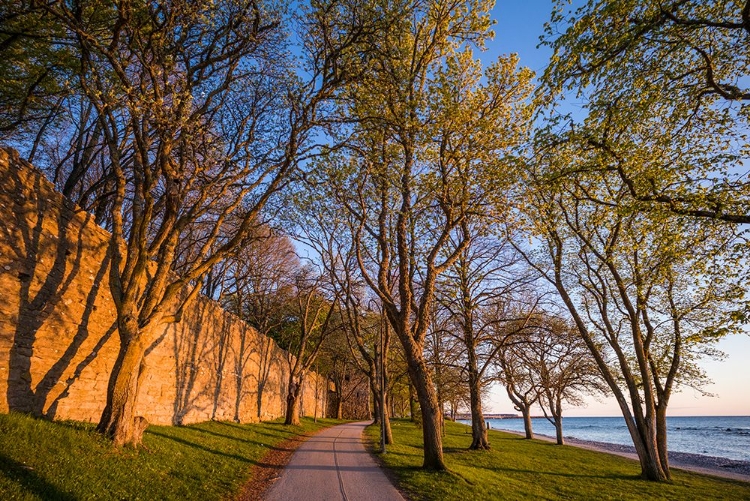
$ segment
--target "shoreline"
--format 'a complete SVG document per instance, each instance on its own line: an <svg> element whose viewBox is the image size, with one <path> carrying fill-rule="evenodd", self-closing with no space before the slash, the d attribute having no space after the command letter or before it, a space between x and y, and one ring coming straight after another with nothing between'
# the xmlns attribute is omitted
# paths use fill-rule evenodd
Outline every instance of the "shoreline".
<svg viewBox="0 0 750 501"><path fill-rule="evenodd" d="M746 482L750 482L750 461L744 461L705 455L669 451L670 469L677 469ZM564 437L565 445L573 446L605 453L617 455L638 461L634 446L585 440L572 437ZM534 433L534 438L554 442L556 438L546 435ZM521 436L526 436L523 432L493 428L494 431L500 431Z"/></svg>

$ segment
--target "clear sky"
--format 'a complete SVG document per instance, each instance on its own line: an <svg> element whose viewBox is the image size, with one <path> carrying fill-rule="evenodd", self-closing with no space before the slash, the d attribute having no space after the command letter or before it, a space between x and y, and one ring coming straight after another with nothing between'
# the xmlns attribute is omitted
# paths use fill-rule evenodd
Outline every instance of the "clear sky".
<svg viewBox="0 0 750 501"><path fill-rule="evenodd" d="M723 361L705 360L701 364L714 383L704 388L716 397L703 396L692 389L685 389L673 395L670 401L668 415L677 416L738 415L750 416L750 334L723 339L717 347L728 355ZM543 25L549 18L552 8L551 0L498 0L493 12L493 17L497 23L494 28L496 34L495 40L488 43L486 52L480 57L487 63L501 54L514 52L519 54L521 65L529 67L539 74L543 71L550 53L546 47L536 48L543 33ZM568 416L610 416L621 415L618 406L612 398L599 402L590 397L587 407L568 408L564 414ZM485 412L514 413L513 407L502 388L494 388L485 406Z"/></svg>

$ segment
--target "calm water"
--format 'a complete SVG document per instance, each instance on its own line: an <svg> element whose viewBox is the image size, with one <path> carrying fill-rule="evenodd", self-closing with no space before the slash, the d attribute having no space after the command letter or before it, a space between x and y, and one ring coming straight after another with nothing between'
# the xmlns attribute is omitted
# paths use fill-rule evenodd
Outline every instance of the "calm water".
<svg viewBox="0 0 750 501"><path fill-rule="evenodd" d="M750 461L750 417L734 417L668 417L668 447L670 451L693 453L746 461ZM587 440L628 445L632 445L632 441L625 425L624 419L620 417L563 417L563 436ZM490 426L494 429L502 429L516 431L523 431L523 420L519 419L489 419ZM544 418L532 420L533 432L551 436L555 435L554 427Z"/></svg>

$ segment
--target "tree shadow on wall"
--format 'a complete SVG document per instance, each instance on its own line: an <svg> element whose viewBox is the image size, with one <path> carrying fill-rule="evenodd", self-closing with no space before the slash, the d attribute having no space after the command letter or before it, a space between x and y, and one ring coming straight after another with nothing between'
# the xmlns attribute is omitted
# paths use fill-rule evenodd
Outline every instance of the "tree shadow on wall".
<svg viewBox="0 0 750 501"><path fill-rule="evenodd" d="M175 361L175 399L173 407L173 424L178 425L184 424L184 419L187 414L194 410L202 411L206 408L197 404L211 391L208 386L196 391L196 386L199 376L201 361L205 359L213 347L208 343L208 338L203 331L206 313L206 308L198 306L195 320L184 321L185 329L178 330L178 324L172 324L174 339L173 345Z"/></svg>
<svg viewBox="0 0 750 501"><path fill-rule="evenodd" d="M12 345L10 349L7 394L9 409L54 419L59 401L67 396L68 389L88 364L96 357L98 350L109 338L114 330L110 328L97 343L96 347L78 366L73 376L65 382L66 387L55 399L54 403L45 411L46 402L89 334L89 324L100 285L109 268L109 254L101 263L88 293L84 299L84 309L75 334L66 346L60 346L62 354L41 377L34 388L32 377L32 363L39 330L49 321L60 321L64 295L82 280L80 276L84 233L81 228L89 223L89 215L81 225L75 222L76 206L56 193L53 197L63 201L58 211L53 202L45 197L44 181L40 175L31 174L34 185L30 190L18 169L9 168L0 172L0 182L13 197L12 210L15 217L10 221L0 221L2 229L12 242L11 249L18 268L9 272L17 274L19 283L17 303L18 313ZM52 255L53 262L41 283L35 282L35 275L44 273L43 259ZM44 234L45 222L48 229L57 228L56 234ZM57 340L63 341L66 336L57 336ZM45 358L53 351L46 350ZM27 199L26 193L34 193Z"/></svg>
<svg viewBox="0 0 750 501"><path fill-rule="evenodd" d="M221 401L221 394L224 381L223 375L229 353L229 349L231 345L231 341L232 327L230 317L227 313L221 314L221 324L216 326L215 331L216 343L215 347L212 351L214 355L214 369L213 374L215 375L211 417L212 420L216 419L217 412Z"/></svg>
<svg viewBox="0 0 750 501"><path fill-rule="evenodd" d="M281 367L281 351L276 346L274 340L268 336L257 333L256 335L259 357L257 375L253 375L256 382L256 400L257 418L260 420L263 416L263 406L265 390L270 379L271 371L273 366ZM284 392L279 395L284 395Z"/></svg>

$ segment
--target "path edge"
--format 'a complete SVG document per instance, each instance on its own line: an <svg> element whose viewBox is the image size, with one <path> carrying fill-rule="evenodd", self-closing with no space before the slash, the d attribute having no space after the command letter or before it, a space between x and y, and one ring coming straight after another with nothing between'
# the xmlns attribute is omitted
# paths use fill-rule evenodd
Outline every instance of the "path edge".
<svg viewBox="0 0 750 501"><path fill-rule="evenodd" d="M381 455L377 449L379 444L368 437L366 433L368 427L377 425L372 422L363 428L361 438L363 444L366 450L397 491L401 494L405 501L413 501L413 499L401 486L397 474L391 469L386 466Z"/></svg>
<svg viewBox="0 0 750 501"><path fill-rule="evenodd" d="M234 495L229 498L235 501L262 501L267 493L281 474L298 448L310 438L326 429L338 425L332 424L314 431L302 433L278 443L272 447L260 458L259 462L253 465L249 470L247 480L242 484Z"/></svg>

